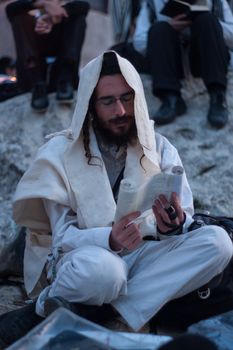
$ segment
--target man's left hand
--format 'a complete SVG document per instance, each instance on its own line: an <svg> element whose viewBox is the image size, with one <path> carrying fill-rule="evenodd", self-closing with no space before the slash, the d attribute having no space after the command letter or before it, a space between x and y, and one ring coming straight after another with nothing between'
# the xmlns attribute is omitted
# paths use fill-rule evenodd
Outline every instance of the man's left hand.
<svg viewBox="0 0 233 350"><path fill-rule="evenodd" d="M170 202L164 195L161 194L158 199L155 200L152 209L154 214L156 218L157 226L160 232L165 234L169 232L170 231L177 229L179 226L183 224L185 219L185 215L182 208L181 209L180 202L178 196L175 192L174 193L173 191Z"/></svg>

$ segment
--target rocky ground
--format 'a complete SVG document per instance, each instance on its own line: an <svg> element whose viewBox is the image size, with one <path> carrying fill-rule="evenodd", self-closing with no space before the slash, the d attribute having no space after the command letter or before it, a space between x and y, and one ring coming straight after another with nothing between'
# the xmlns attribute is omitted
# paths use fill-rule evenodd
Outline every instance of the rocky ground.
<svg viewBox="0 0 233 350"><path fill-rule="evenodd" d="M184 164L194 196L196 209L209 210L214 214L233 216L232 200L233 196L233 163L232 159L233 149L233 101L232 97L233 85L233 74L229 72L229 80L227 97L230 114L229 124L221 130L215 130L208 125L205 118L208 107L208 96L200 81L190 81L188 87L184 85L183 94L188 106L188 111L185 116L180 117L172 124L155 128L161 133L167 137L178 149ZM44 114L37 114L30 109L30 94L25 94L4 102L0 103L0 158L1 164L0 181L0 277L12 256L9 254L11 244L18 235L19 229L14 223L11 217L11 201L17 183L31 161L38 147L43 144L45 135L60 130L69 126L73 111L73 107L63 106L58 106L53 94L50 95L50 105L48 111ZM13 309L22 305L27 298L19 279L7 281L3 278L0 282L0 314ZM151 115L158 107L159 101L152 96L150 89L150 80L148 76L142 76ZM19 270L19 265L15 260L13 270Z"/></svg>

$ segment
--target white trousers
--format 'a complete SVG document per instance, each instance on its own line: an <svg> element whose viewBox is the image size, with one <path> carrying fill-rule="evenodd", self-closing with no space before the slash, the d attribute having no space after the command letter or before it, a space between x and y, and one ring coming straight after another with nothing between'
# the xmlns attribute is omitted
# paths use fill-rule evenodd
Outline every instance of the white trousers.
<svg viewBox="0 0 233 350"><path fill-rule="evenodd" d="M94 246L86 246L67 253L59 262L57 266L57 275L53 283L42 291L37 302L37 313L43 316L43 305L46 297L61 296L71 302L79 302L91 305L101 305L105 303L111 303L133 329L138 330L151 318L169 301L182 296L200 287L211 280L214 276L222 272L232 257L233 252L232 243L226 232L222 228L215 226L205 226L197 230L178 236L173 236L161 241L148 241L134 251L122 257L103 248Z"/></svg>

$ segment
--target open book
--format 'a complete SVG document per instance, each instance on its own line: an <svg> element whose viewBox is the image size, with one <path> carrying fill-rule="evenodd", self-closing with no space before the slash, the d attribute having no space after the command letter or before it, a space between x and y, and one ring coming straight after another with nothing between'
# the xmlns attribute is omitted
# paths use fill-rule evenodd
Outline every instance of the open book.
<svg viewBox="0 0 233 350"><path fill-rule="evenodd" d="M176 192L179 196L181 195L183 172L183 168L180 166L176 166L172 168L172 173L160 173L155 175L146 182L139 187L135 184L128 182L125 178L121 182L119 192L115 217L114 221L117 222L124 216L132 212L136 211L140 211L143 217L146 215L142 213L149 210L150 212L155 199L161 194L163 194L169 199L170 199L172 192Z"/></svg>
<svg viewBox="0 0 233 350"><path fill-rule="evenodd" d="M207 0L197 0L193 3L192 1L188 0L168 0L168 2L166 3L160 13L169 17L174 17L180 14L186 14L186 15L188 19L192 19L192 17L199 13L209 11L209 8Z"/></svg>

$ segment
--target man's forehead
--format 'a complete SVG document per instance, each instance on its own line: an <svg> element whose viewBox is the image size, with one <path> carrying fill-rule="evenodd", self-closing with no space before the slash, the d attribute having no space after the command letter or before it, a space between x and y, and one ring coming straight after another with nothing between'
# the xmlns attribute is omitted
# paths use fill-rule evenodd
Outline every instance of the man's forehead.
<svg viewBox="0 0 233 350"><path fill-rule="evenodd" d="M123 93L127 92L132 89L128 84L122 74L116 74L112 75L106 75L101 77L98 82L95 90L96 94L96 97L99 98L100 96L115 95L120 95Z"/></svg>

